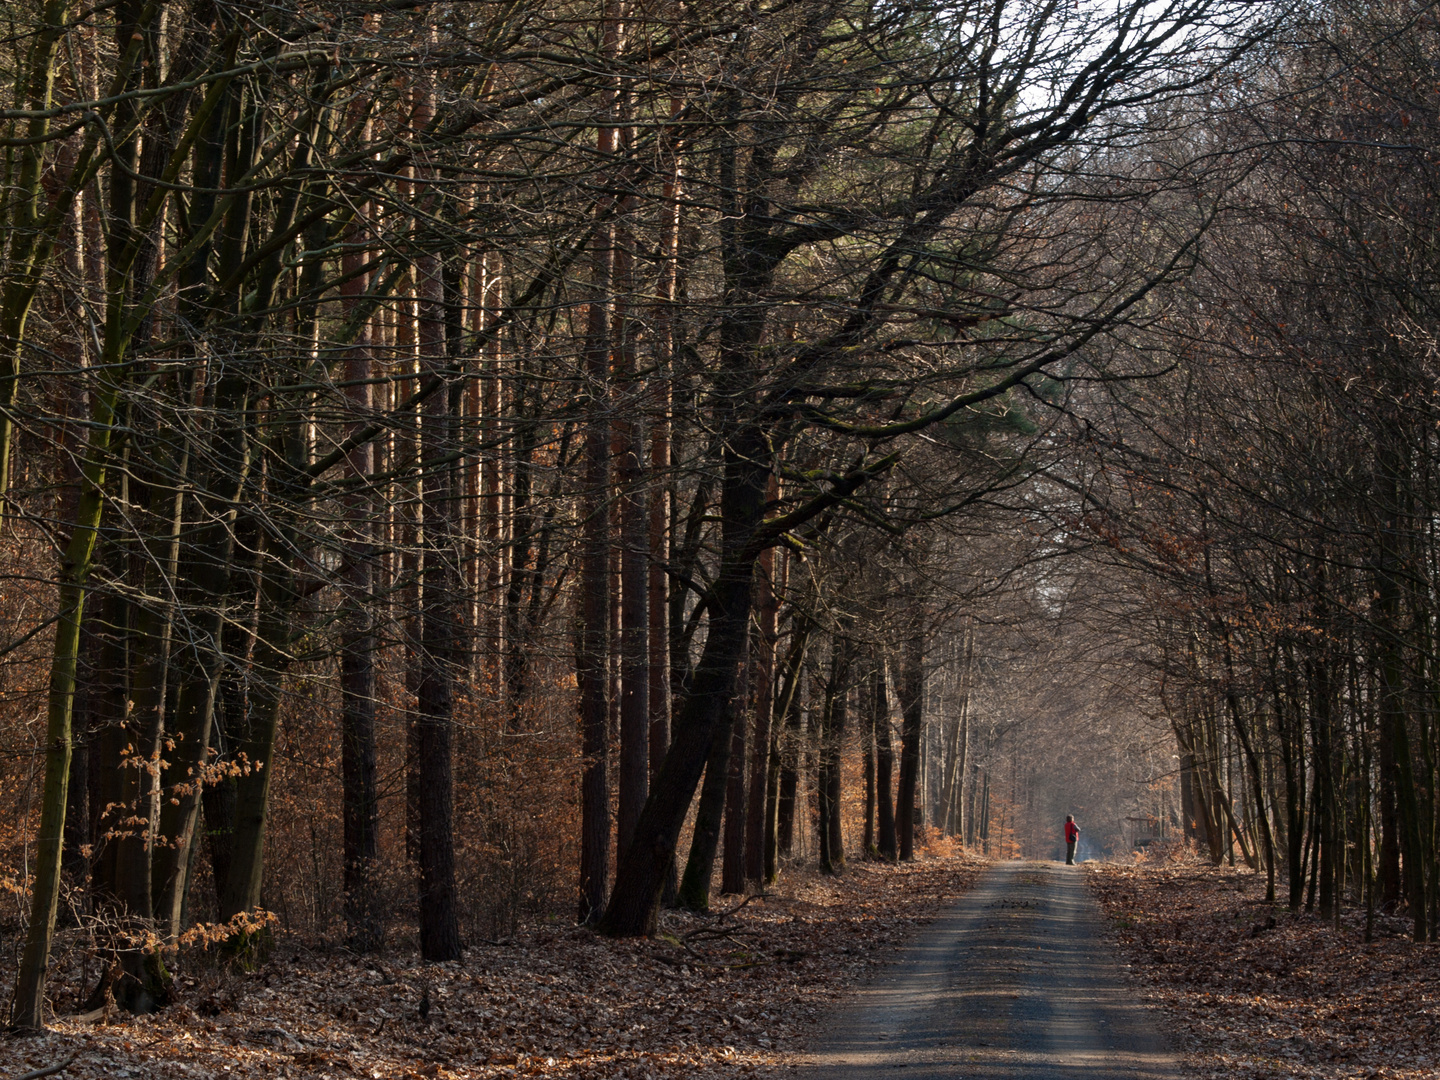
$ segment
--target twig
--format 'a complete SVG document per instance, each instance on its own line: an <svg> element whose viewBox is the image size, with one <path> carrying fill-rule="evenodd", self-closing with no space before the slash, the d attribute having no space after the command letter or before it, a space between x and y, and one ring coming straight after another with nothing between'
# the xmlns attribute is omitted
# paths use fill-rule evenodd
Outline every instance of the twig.
<svg viewBox="0 0 1440 1080"><path fill-rule="evenodd" d="M740 970L784 963L795 963L811 954L794 950L783 950L771 958L733 963L711 961L695 953L685 956L668 956L657 954L655 959L675 967L697 967L715 970Z"/></svg>
<svg viewBox="0 0 1440 1080"><path fill-rule="evenodd" d="M756 937L760 936L760 931L725 927L700 927L685 933L681 942L700 940L726 939L734 941L737 935L744 935Z"/></svg>
<svg viewBox="0 0 1440 1080"><path fill-rule="evenodd" d="M59 1073L69 1067L78 1057L78 1051L60 1062L16 1076L12 1080L36 1080Z"/></svg>
<svg viewBox="0 0 1440 1080"><path fill-rule="evenodd" d="M248 1030L247 1034L256 1039L272 1039L281 1040L295 1046L302 1046L302 1042L285 1029L278 1027L259 1027Z"/></svg>
<svg viewBox="0 0 1440 1080"><path fill-rule="evenodd" d="M718 913L717 918L722 920L732 917L752 902L758 899L764 899L769 897L769 893L762 891L747 896L742 901L732 908Z"/></svg>

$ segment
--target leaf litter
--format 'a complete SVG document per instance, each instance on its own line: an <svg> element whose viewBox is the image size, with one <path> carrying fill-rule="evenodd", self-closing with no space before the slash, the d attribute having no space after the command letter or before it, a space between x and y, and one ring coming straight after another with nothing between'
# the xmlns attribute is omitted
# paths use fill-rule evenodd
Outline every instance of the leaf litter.
<svg viewBox="0 0 1440 1080"><path fill-rule="evenodd" d="M1131 866L1089 863L1089 881L1117 935L1122 954L1145 993L1169 1015L1168 1029L1195 1074L1210 1080L1329 1080L1333 1078L1431 1079L1440 1074L1440 973L1433 945L1416 945L1405 937L1409 922L1390 916L1377 917L1375 941L1364 943L1365 910L1345 910L1338 926L1312 914L1265 903L1265 875L1242 868L1216 867L1193 860Z"/></svg>
<svg viewBox="0 0 1440 1080"><path fill-rule="evenodd" d="M474 1080L517 1077L555 1077L570 1080L651 1080L697 1076L724 1078L763 1075L790 1064L837 1002L977 879L984 861L950 854L896 866L857 862L837 877L791 870L769 894L750 898L722 897L711 915L665 912L654 940L608 940L577 926L553 923L523 927L512 940L469 947L459 962L425 965L412 950L363 957L341 948L313 949L282 936L262 965L246 973L192 957L176 978L177 1001L154 1016L133 1017L113 1010L96 1018L56 1016L48 1035L0 1041L0 1077L10 1077L75 1056L61 1076L70 1080L294 1077L309 1080ZM84 970L62 959L52 975L52 999L83 998Z"/></svg>

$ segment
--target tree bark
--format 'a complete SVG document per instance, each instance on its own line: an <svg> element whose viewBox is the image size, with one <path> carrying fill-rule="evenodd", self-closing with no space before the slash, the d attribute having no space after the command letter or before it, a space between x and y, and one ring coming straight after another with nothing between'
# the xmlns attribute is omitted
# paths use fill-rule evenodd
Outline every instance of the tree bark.
<svg viewBox="0 0 1440 1080"><path fill-rule="evenodd" d="M609 329L608 302L611 254L607 243L596 253L594 295L590 303L585 362L589 401L585 435L582 546L580 577L580 625L578 633L576 665L584 765L581 780L581 841L578 915L582 923L594 922L603 910L607 891L610 827L608 760L609 740L607 679L610 595L609 450Z"/></svg>
<svg viewBox="0 0 1440 1080"><path fill-rule="evenodd" d="M422 552L419 655L421 666L416 705L416 772L419 782L419 913L421 954L432 963L457 959L461 956L453 839L453 749L455 668L458 660L456 610L461 590L455 549L454 495L455 465L448 459L454 444L453 404L450 392L436 392L427 400L422 431L421 485L425 526ZM446 293L441 260L427 252L416 261L419 352L431 375L439 375L447 364Z"/></svg>
<svg viewBox="0 0 1440 1080"><path fill-rule="evenodd" d="M774 550L768 550L760 556L757 589L759 594L748 678L754 700L754 723L751 747L745 829L745 879L754 882L765 881L768 790L773 741L771 735L774 713L775 663L779 601L776 588ZM769 494L772 500L778 496L778 486L773 477Z"/></svg>
<svg viewBox="0 0 1440 1080"><path fill-rule="evenodd" d="M754 715L749 688L750 666L748 660L742 663L742 672L737 682L737 690L730 727L731 735L725 794L724 839L721 879L721 894L743 894L745 890L745 851L747 804L747 764L746 751Z"/></svg>
<svg viewBox="0 0 1440 1080"><path fill-rule="evenodd" d="M923 640L917 628L905 643L901 663L898 690L903 721L902 741L896 822L899 860L908 861L914 859L916 799L918 792L920 746L923 730L924 696Z"/></svg>
<svg viewBox="0 0 1440 1080"><path fill-rule="evenodd" d="M871 857L875 852L876 778L874 710L869 704L868 697L871 690L867 679L863 686L861 707L863 715L861 722L862 752L862 769L865 788L865 794L862 851L864 857Z"/></svg>
<svg viewBox="0 0 1440 1080"><path fill-rule="evenodd" d="M709 601L709 626L705 646L694 672L692 684L672 727L672 742L637 824L635 838L617 874L616 886L599 928L613 937L654 933L665 876L674 854L676 843L713 739L730 708L748 639L754 564L759 551L752 548L753 536L763 519L768 478L763 434L754 428L736 430L726 449L721 504L721 562Z"/></svg>
<svg viewBox="0 0 1440 1080"><path fill-rule="evenodd" d="M803 663L809 640L809 628L807 624L804 641L792 645L787 664L787 688L784 698L783 726L779 739L779 774L777 783L776 818L776 841L777 855L790 856L794 848L795 822L801 760L801 747L805 737L806 713L803 700L805 672Z"/></svg>
<svg viewBox="0 0 1440 1080"><path fill-rule="evenodd" d="M642 484L644 472L641 460L643 449L640 425L633 416L616 422L620 433L616 476L620 487L621 562L620 651L621 679L620 702L620 744L617 852L623 855L648 792L651 715L649 706L651 645L648 622L650 613L648 552L649 544L646 499Z"/></svg>
<svg viewBox="0 0 1440 1080"><path fill-rule="evenodd" d="M847 716L849 644L837 636L832 641L831 669L824 702L818 751L819 853L820 869L827 873L839 872L845 865L841 811L843 788L841 769L843 738Z"/></svg>
<svg viewBox="0 0 1440 1080"><path fill-rule="evenodd" d="M677 906L699 912L708 911L715 856L719 848L731 778L735 725L743 722L743 702L740 696L741 678L737 670L735 682L716 725L706 760L704 780L696 812L691 846L676 898ZM736 667L744 667L744 650Z"/></svg>
<svg viewBox="0 0 1440 1080"><path fill-rule="evenodd" d="M107 458L117 410L118 385L107 383L93 396L90 428L73 526L60 568L57 602L58 621L53 644L47 704L46 759L29 923L12 1002L11 1025L20 1030L41 1030L44 1026L44 990L61 882L63 838L71 754L71 724L85 600L85 584L90 573L103 509ZM112 357L122 350L112 348L106 351Z"/></svg>
<svg viewBox="0 0 1440 1080"><path fill-rule="evenodd" d="M375 470L374 443L367 439L346 455L345 474L359 491L346 499L342 572L342 630L340 647L341 730L344 906L350 948L365 953L382 945L384 930L377 879L379 822L376 735L376 640L373 585L375 555L373 499L365 491ZM364 319L343 362L347 403L352 412L347 431L353 436L371 422L372 405L370 321ZM341 311L346 320L353 318L366 287L364 268L366 231L358 224L351 235L351 246L342 259ZM357 210L362 219L368 208Z"/></svg>
<svg viewBox="0 0 1440 1080"><path fill-rule="evenodd" d="M235 756L246 764L235 780L234 821L229 867L218 903L222 922L242 913L260 909L264 870L264 854L275 743L283 697L281 684L288 662L290 612L295 603L290 572L284 566L273 566L260 581L254 645L245 677L247 720L236 743ZM263 547L257 548L255 566L263 565ZM232 941L232 948L247 948L249 941Z"/></svg>
<svg viewBox="0 0 1440 1080"><path fill-rule="evenodd" d="M894 768L894 753L891 732L890 709L885 665L882 660L872 672L870 704L873 711L872 718L877 741L876 794L878 812L877 829L877 850L882 859L894 861L899 853L894 798L892 792L892 780Z"/></svg>

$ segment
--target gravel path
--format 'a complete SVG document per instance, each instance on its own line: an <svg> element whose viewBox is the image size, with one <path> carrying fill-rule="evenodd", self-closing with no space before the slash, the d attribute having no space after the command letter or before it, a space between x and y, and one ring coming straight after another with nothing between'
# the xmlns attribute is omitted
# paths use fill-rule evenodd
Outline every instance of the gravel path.
<svg viewBox="0 0 1440 1080"><path fill-rule="evenodd" d="M880 1077L935 1080L1173 1080L1180 1072L1153 1016L1125 982L1079 868L1061 864L1008 862L995 865L958 904L934 923L885 976L858 992L854 1001L838 1015L801 1070L808 1079L863 1080Z"/></svg>

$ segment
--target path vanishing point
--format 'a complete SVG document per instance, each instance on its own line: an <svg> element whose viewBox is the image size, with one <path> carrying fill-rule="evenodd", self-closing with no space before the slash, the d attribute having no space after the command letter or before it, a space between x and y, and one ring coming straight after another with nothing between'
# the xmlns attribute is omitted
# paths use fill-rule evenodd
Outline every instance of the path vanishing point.
<svg viewBox="0 0 1440 1080"><path fill-rule="evenodd" d="M1125 981L1080 868L1054 863L1000 862L908 948L893 967L844 1006L802 1068L807 1080L1081 1080L1175 1080L1180 1071L1154 1016Z"/></svg>

